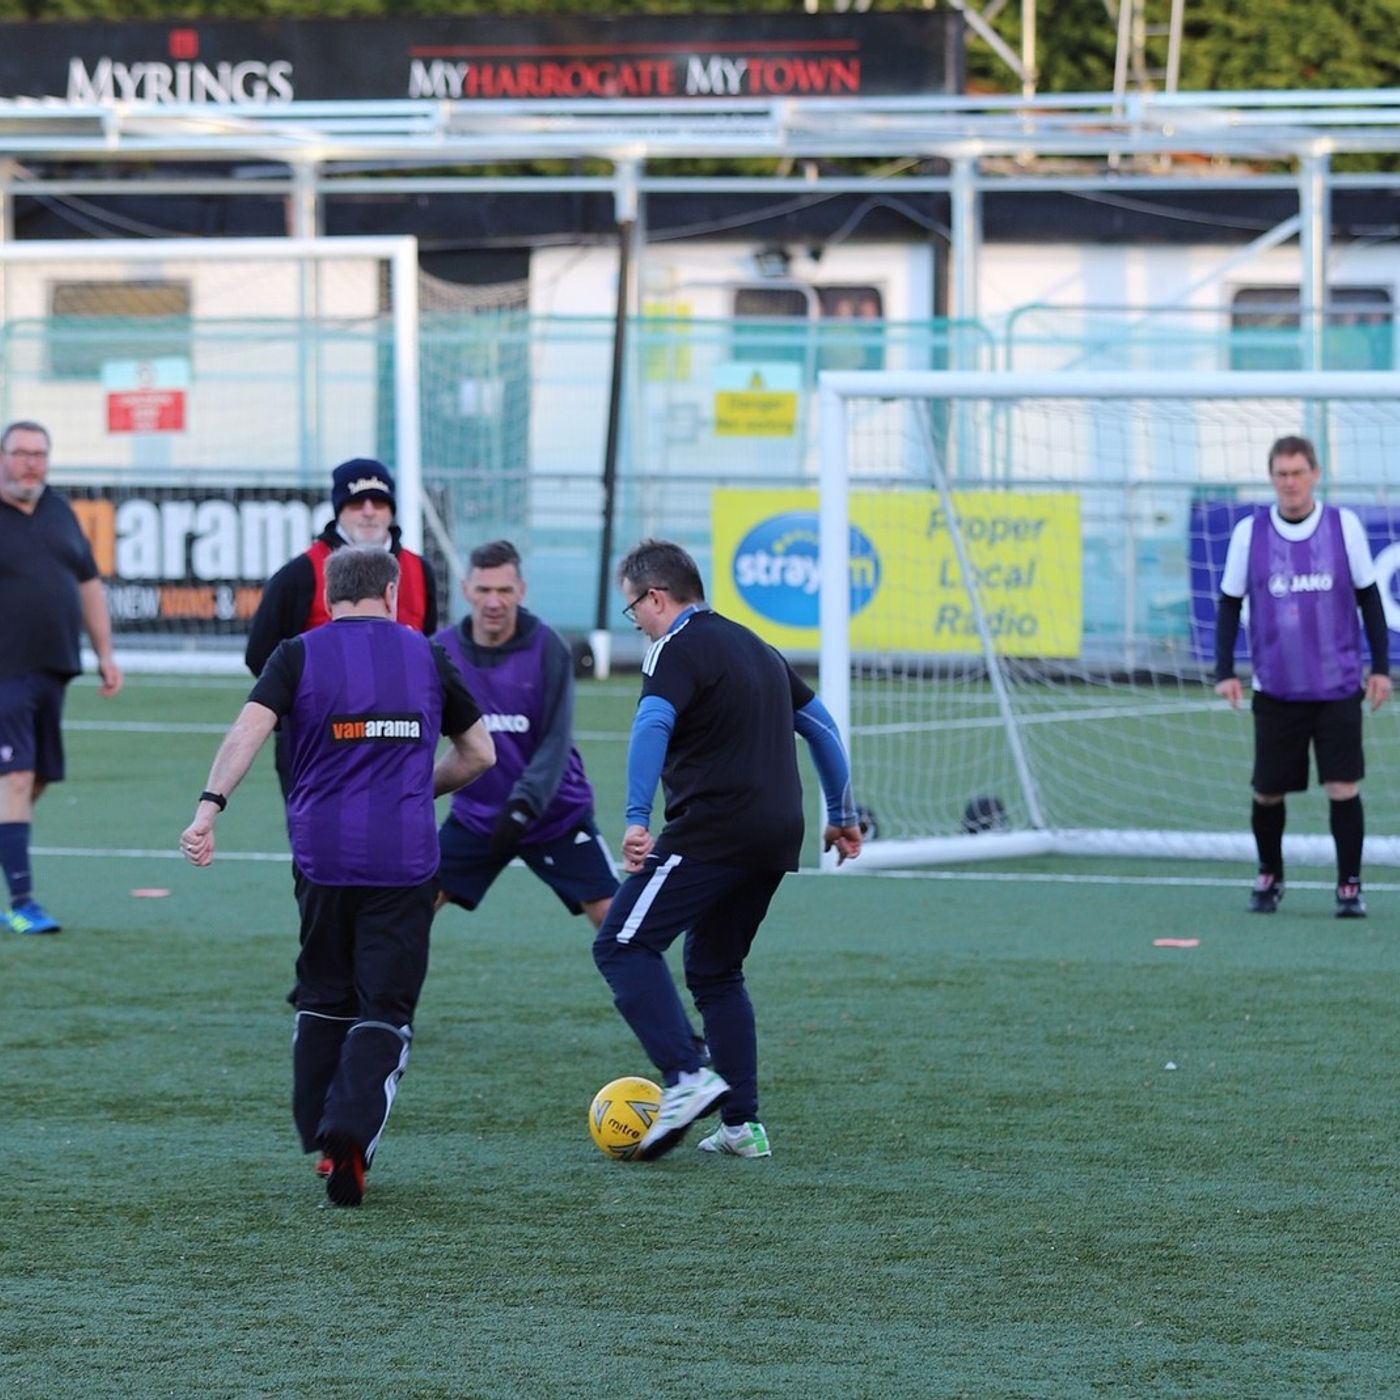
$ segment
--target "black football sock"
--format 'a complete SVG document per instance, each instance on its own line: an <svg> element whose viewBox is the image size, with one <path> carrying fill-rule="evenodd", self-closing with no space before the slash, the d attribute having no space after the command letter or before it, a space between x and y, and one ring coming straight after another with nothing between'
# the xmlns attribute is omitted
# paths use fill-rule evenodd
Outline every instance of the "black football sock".
<svg viewBox="0 0 1400 1400"><path fill-rule="evenodd" d="M29 822L0 823L0 864L3 868L12 903L19 903L32 895L32 876L29 853L31 826Z"/></svg>
<svg viewBox="0 0 1400 1400"><path fill-rule="evenodd" d="M1286 804L1282 802L1274 804L1265 804L1255 801L1252 808L1252 829L1258 852L1258 864L1261 872L1274 875L1275 879L1281 881L1283 877L1283 860L1282 847L1286 818Z"/></svg>
<svg viewBox="0 0 1400 1400"><path fill-rule="evenodd" d="M1349 799L1330 801L1330 827L1336 848L1338 884L1359 884L1364 836L1364 814L1360 794Z"/></svg>

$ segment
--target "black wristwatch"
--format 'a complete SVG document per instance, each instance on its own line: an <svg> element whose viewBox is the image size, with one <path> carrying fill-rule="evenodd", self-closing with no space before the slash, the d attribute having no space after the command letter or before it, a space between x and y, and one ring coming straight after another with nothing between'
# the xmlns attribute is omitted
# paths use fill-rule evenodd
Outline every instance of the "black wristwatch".
<svg viewBox="0 0 1400 1400"><path fill-rule="evenodd" d="M207 790L201 792L198 799L200 802L207 801L214 803L221 812L227 807L227 798L222 794Z"/></svg>

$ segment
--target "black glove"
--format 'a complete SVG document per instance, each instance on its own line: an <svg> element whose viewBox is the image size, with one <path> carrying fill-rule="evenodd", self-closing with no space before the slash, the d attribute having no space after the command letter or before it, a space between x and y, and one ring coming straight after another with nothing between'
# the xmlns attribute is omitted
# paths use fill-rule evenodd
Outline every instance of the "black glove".
<svg viewBox="0 0 1400 1400"><path fill-rule="evenodd" d="M513 854L523 838L527 827L533 815L528 805L523 800L515 799L510 802L497 819L490 840L491 854L500 857Z"/></svg>

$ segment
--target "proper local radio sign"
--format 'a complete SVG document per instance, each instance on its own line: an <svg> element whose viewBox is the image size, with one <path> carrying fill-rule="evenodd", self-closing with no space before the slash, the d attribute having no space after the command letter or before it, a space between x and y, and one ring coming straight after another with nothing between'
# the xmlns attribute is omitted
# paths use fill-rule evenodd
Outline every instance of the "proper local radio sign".
<svg viewBox="0 0 1400 1400"><path fill-rule="evenodd" d="M190 362L182 357L165 357L147 360L122 360L105 362L102 367L102 380L106 401L107 432L111 434L142 434L183 432L186 427L186 403L190 380Z"/></svg>

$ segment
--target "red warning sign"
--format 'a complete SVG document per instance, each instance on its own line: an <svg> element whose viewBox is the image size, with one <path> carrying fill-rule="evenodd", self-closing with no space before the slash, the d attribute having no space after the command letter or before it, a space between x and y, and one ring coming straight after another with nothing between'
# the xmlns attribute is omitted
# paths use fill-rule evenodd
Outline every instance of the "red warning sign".
<svg viewBox="0 0 1400 1400"><path fill-rule="evenodd" d="M184 390L151 390L110 392L107 397L107 430L111 433L146 433L181 432L185 430L186 395Z"/></svg>
<svg viewBox="0 0 1400 1400"><path fill-rule="evenodd" d="M107 432L112 433L162 433L183 432L186 428L186 403L190 380L190 362L182 357L104 362L102 375L107 407Z"/></svg>

